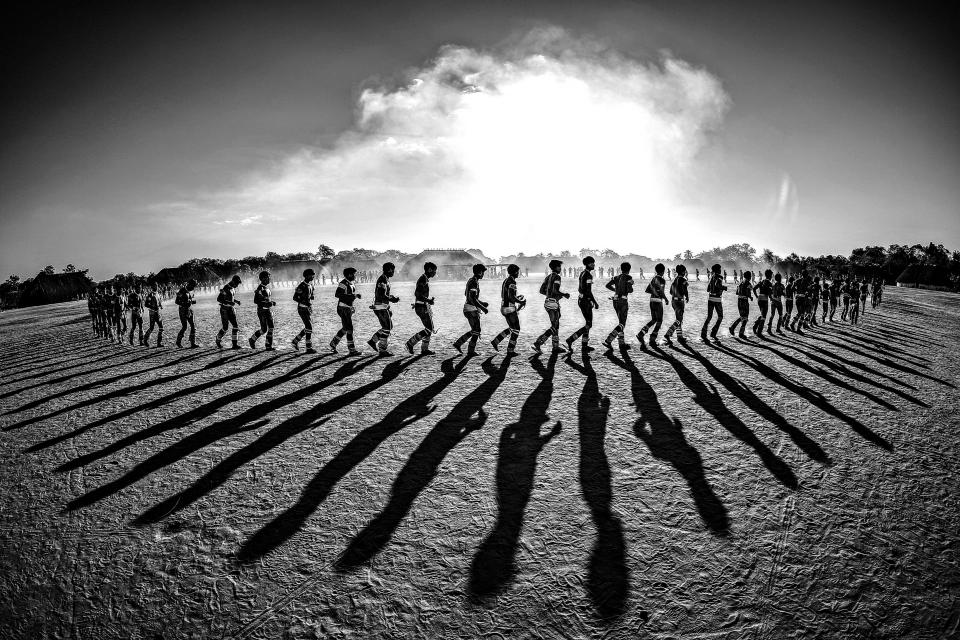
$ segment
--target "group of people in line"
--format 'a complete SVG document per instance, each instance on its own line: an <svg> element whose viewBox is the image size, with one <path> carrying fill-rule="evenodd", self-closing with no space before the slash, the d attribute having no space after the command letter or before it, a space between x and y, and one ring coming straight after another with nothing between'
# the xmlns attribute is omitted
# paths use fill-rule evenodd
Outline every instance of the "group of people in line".
<svg viewBox="0 0 960 640"><path fill-rule="evenodd" d="M748 270L735 279L738 315L728 329L730 334L745 338L748 325L757 336L764 332L802 331L818 323L833 322L839 310L841 322L860 323L870 293L873 307L880 305L884 284L882 279L835 278L828 282L803 270L800 275L783 278L768 268L760 279ZM148 346L156 328L156 346L163 346L162 295L154 283L146 293L139 285L128 289L100 286L87 298L94 334L118 342ZM530 348L539 355L549 340L555 353L573 351L578 340L582 350L593 351L589 343L594 311L600 307L594 292L595 259L586 256L578 275L577 304L585 323L561 343L559 328L562 300L571 298L571 293L561 290L563 262L553 259L539 289L550 325L535 340ZM640 344L655 345L664 322L664 306L672 307L674 318L663 339L684 341L684 313L689 300L687 270L681 263L671 272L659 263L644 291L648 294L651 318L636 335ZM511 263L500 288L500 311L507 325L490 343L497 352L506 340L506 354L517 355L521 311L528 302L516 289L521 267ZM436 332L429 281L437 275L437 265L427 261L414 289L413 309L423 326L405 342L406 352L432 355L431 338ZM401 300L390 292L396 265L386 262L376 281L371 308L380 326L366 343L380 355L388 356L393 324L391 306ZM334 353L345 339L348 355L360 355L354 340L353 317L361 295L357 290L357 269L347 267L335 290L340 328L327 345ZM480 299L480 284L488 267L476 263L465 286L463 312L470 328L451 345L460 353L475 353L481 334L481 316L489 313L489 303ZM625 338L630 295L635 289L630 264L625 261L606 283L618 323L601 343L606 349L629 348ZM263 336L266 350L275 350L273 308L277 303L273 298L270 273L262 270L253 297L259 326L248 339L249 348L255 348ZM307 268L292 295L303 327L290 343L298 351L302 340L307 353L314 353L312 318L316 272ZM728 290L726 274L719 264L713 265L707 287L707 315L700 332L702 340L717 339L723 320L723 293ZM240 330L235 308L241 304L234 294L243 280L236 274L217 294L221 325L214 342L221 348L229 330L232 349L240 349ZM175 341L179 348L187 335L190 347L197 347L193 311L197 282L192 279L178 290L175 300L181 326ZM756 298L760 315L749 325L751 302ZM144 312L148 314L147 328L144 332Z"/></svg>

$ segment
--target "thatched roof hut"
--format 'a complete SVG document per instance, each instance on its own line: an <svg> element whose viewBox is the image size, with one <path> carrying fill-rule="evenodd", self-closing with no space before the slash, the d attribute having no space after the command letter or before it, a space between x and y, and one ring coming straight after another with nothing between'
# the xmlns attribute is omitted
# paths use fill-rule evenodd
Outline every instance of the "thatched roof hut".
<svg viewBox="0 0 960 640"><path fill-rule="evenodd" d="M75 300L84 296L93 289L94 285L84 272L48 274L41 272L33 279L26 282L20 289L18 305L22 307L34 306Z"/></svg>
<svg viewBox="0 0 960 640"><path fill-rule="evenodd" d="M418 278L423 273L423 265L427 262L432 262L438 266L437 279L446 280L459 280L468 278L472 272L473 265L486 263L482 260L464 249L427 249L407 261L398 271L398 279L410 280Z"/></svg>
<svg viewBox="0 0 960 640"><path fill-rule="evenodd" d="M204 266L193 267L182 266L178 267L170 267L162 269L154 275L153 280L161 285L178 285L186 282L191 279L195 280L202 286L209 286L219 284L222 280L218 274L208 267Z"/></svg>
<svg viewBox="0 0 960 640"><path fill-rule="evenodd" d="M941 267L915 264L907 267L896 279L897 286L904 287L929 289L940 290L951 290L953 287L951 281L949 268L945 267Z"/></svg>

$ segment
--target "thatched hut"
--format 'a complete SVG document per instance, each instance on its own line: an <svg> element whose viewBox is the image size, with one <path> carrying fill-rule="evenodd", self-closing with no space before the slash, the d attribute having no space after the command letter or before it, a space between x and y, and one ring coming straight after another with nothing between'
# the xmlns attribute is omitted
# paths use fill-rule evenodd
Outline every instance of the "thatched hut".
<svg viewBox="0 0 960 640"><path fill-rule="evenodd" d="M926 265L915 264L909 266L896 278L897 287L920 288L944 291L953 289L949 268Z"/></svg>
<svg viewBox="0 0 960 640"><path fill-rule="evenodd" d="M178 286L192 279L196 280L200 286L214 286L220 284L222 279L218 274L208 267L204 266L191 267L183 266L178 267L173 267L163 268L153 276L152 280L162 286Z"/></svg>
<svg viewBox="0 0 960 640"><path fill-rule="evenodd" d="M61 273L49 274L41 271L34 279L28 281L20 288L18 306L25 307L70 301L85 297L95 286L85 273L76 272L72 273Z"/></svg>
<svg viewBox="0 0 960 640"><path fill-rule="evenodd" d="M410 280L418 278L423 273L423 265L427 262L432 262L437 265L438 269L436 278L442 280L465 280L471 276L473 264L484 264L483 260L463 249L426 249L406 262L402 268L398 268L397 275L399 279Z"/></svg>

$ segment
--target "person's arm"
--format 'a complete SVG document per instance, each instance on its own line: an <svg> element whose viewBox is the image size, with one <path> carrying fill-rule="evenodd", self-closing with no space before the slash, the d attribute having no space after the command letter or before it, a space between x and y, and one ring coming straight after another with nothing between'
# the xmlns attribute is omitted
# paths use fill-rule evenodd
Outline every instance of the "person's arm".
<svg viewBox="0 0 960 640"><path fill-rule="evenodd" d="M616 290L615 279L611 279L606 283L605 288L615 293L616 293Z"/></svg>
<svg viewBox="0 0 960 640"><path fill-rule="evenodd" d="M553 281L552 285L555 292L555 296L559 297L570 298L570 293L560 291L561 277L558 275L556 275Z"/></svg>

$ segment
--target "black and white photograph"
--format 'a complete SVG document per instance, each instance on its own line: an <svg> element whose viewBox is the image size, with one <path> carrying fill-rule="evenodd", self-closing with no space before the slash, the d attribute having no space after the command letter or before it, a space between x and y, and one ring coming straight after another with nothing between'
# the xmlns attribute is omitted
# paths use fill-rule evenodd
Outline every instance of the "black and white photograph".
<svg viewBox="0 0 960 640"><path fill-rule="evenodd" d="M584 639L622 640L960 639L960 48L955 47L960 5L946 2L610 0L489 0L114 2L38 1L5 3L0 17L0 639Z"/></svg>

